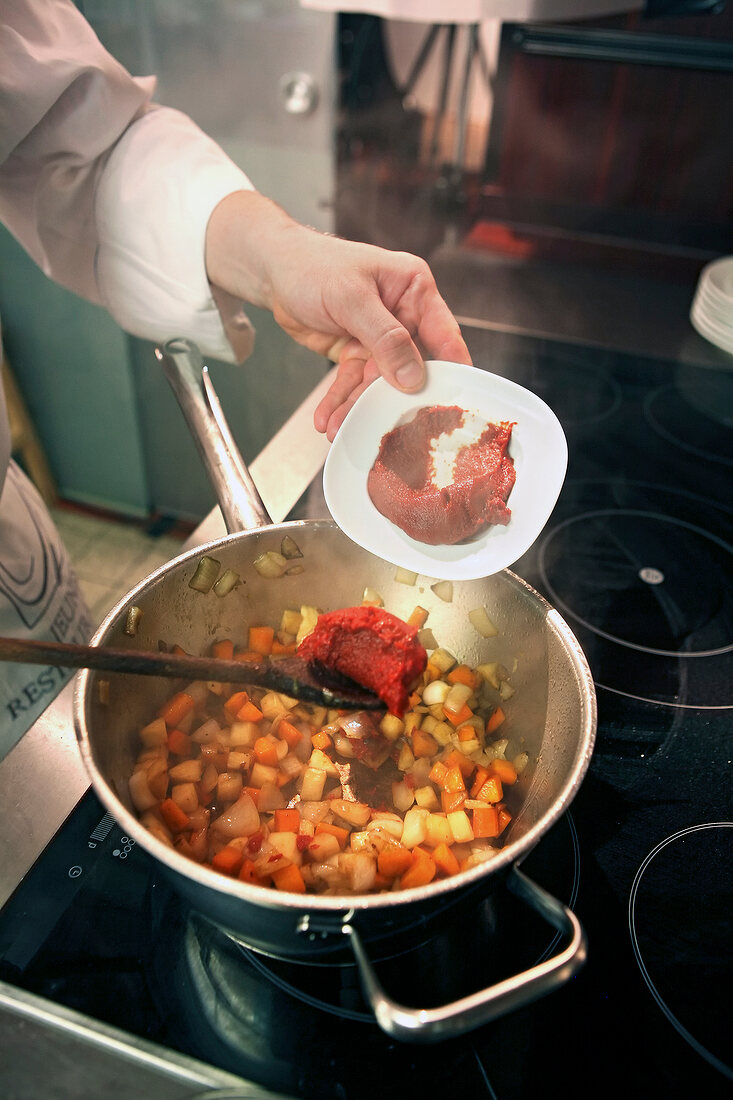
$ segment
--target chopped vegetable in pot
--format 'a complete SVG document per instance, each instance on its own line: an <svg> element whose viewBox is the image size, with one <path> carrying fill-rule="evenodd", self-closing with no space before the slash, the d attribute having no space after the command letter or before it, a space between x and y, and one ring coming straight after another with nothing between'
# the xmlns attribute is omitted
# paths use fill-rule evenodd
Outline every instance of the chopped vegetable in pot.
<svg viewBox="0 0 733 1100"><path fill-rule="evenodd" d="M510 695L507 671L494 663L471 669L444 649L434 649L402 715L327 710L260 688L242 690L229 684L196 682L173 694L139 732L141 748L129 786L131 800L146 828L165 844L201 864L245 882L292 893L347 895L407 889L452 876L492 857L511 818L511 790L527 760L525 752L507 760L508 741L503 736L506 702ZM316 609L285 610L278 628L266 624L250 627L246 648L238 653L229 638L215 643L213 653L244 659L292 651L317 621Z"/></svg>

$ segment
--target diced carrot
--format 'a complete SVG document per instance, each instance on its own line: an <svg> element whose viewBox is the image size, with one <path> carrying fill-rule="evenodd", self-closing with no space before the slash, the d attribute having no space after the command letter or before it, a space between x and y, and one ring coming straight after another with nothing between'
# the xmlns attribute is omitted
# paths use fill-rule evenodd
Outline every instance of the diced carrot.
<svg viewBox="0 0 733 1100"><path fill-rule="evenodd" d="M441 793L441 808L444 813L450 813L462 808L467 798L467 793L465 789L460 790L443 790Z"/></svg>
<svg viewBox="0 0 733 1100"><path fill-rule="evenodd" d="M167 740L169 751L175 755L180 756L190 756L193 744L191 737L176 728L172 728L168 734Z"/></svg>
<svg viewBox="0 0 733 1100"><path fill-rule="evenodd" d="M472 810L472 827L475 838L491 838L499 835L499 829L498 814L495 806L491 805L486 805Z"/></svg>
<svg viewBox="0 0 733 1100"><path fill-rule="evenodd" d="M449 755L444 758L443 763L449 768L454 766L458 766L465 777L469 777L474 770L475 766L474 762L464 754L455 748Z"/></svg>
<svg viewBox="0 0 733 1100"><path fill-rule="evenodd" d="M326 822L319 822L316 826L316 835L319 833L327 833L334 836L338 839L339 843L342 848L346 845L349 835L349 830Z"/></svg>
<svg viewBox="0 0 733 1100"><path fill-rule="evenodd" d="M456 666L448 673L446 678L449 683L461 683L474 689L477 684L477 673L467 665L462 664Z"/></svg>
<svg viewBox="0 0 733 1100"><path fill-rule="evenodd" d="M436 761L430 771L428 778L434 783L439 786L443 786L444 780L448 770L445 764L440 761Z"/></svg>
<svg viewBox="0 0 733 1100"><path fill-rule="evenodd" d="M503 790L500 778L495 774L490 774L481 786L475 797L479 800L488 803L496 803L501 801L503 797Z"/></svg>
<svg viewBox="0 0 733 1100"><path fill-rule="evenodd" d="M428 616L428 611L420 605L417 605L412 612L406 621L407 625L415 627L419 630L424 626Z"/></svg>
<svg viewBox="0 0 733 1100"><path fill-rule="evenodd" d="M249 649L265 656L269 655L272 651L275 633L274 628L267 626L253 626L249 628L248 637L248 641Z"/></svg>
<svg viewBox="0 0 733 1100"><path fill-rule="evenodd" d="M182 721L195 706L195 701L193 697L186 692L181 691L172 696L162 707L159 712L159 717L163 718L167 726L173 728L179 726Z"/></svg>
<svg viewBox="0 0 733 1100"><path fill-rule="evenodd" d="M236 717L238 721L246 721L257 722L261 721L263 717L263 713L249 698L236 713Z"/></svg>
<svg viewBox="0 0 733 1100"><path fill-rule="evenodd" d="M466 723L457 729L459 740L463 742L477 740L477 735L475 727L472 724Z"/></svg>
<svg viewBox="0 0 733 1100"><path fill-rule="evenodd" d="M276 809L274 812L274 830L277 832L291 832L298 833L300 828L301 818L297 809L293 808L286 808L284 809Z"/></svg>
<svg viewBox="0 0 733 1100"><path fill-rule="evenodd" d="M255 869L255 864L252 859L246 858L243 862L238 874L239 880L250 883L258 883L261 881L256 874Z"/></svg>
<svg viewBox="0 0 733 1100"><path fill-rule="evenodd" d="M464 704L458 712L453 711L444 706L443 707L443 712L445 716L454 726L458 726L473 717L473 713L469 707Z"/></svg>
<svg viewBox="0 0 733 1100"><path fill-rule="evenodd" d="M455 765L448 768L443 781L443 789L450 792L457 791L461 791L465 793L466 788L463 774L459 766Z"/></svg>
<svg viewBox="0 0 733 1100"><path fill-rule="evenodd" d="M243 793L248 794L255 804L256 807L258 804L260 793L260 789L255 787L247 786L243 788Z"/></svg>
<svg viewBox="0 0 733 1100"><path fill-rule="evenodd" d="M430 883L435 876L437 868L433 858L422 849L416 848L413 852L413 864L401 875L400 884L402 888L418 887Z"/></svg>
<svg viewBox="0 0 733 1100"><path fill-rule="evenodd" d="M459 869L459 864L457 859L449 846L445 843L440 843L434 850L432 856L438 870L444 875L448 876L458 873Z"/></svg>
<svg viewBox="0 0 733 1100"><path fill-rule="evenodd" d="M190 655L180 645L176 643L171 647L171 653L178 655Z"/></svg>
<svg viewBox="0 0 733 1100"><path fill-rule="evenodd" d="M483 766L479 766L476 771L470 793L471 797L475 799L484 783L489 776L489 770Z"/></svg>
<svg viewBox="0 0 733 1100"><path fill-rule="evenodd" d="M241 850L231 845L227 845L214 855L211 861L213 868L222 873L233 876L238 874L242 865L244 857Z"/></svg>
<svg viewBox="0 0 733 1100"><path fill-rule="evenodd" d="M276 730L277 736L286 742L291 748L298 744L302 739L303 735L299 729L288 720L283 718L278 724Z"/></svg>
<svg viewBox="0 0 733 1100"><path fill-rule="evenodd" d="M498 807L498 816L499 832L501 833L508 825L512 821L512 816L506 808L502 806L503 807Z"/></svg>
<svg viewBox="0 0 733 1100"><path fill-rule="evenodd" d="M290 655L295 653L297 648L295 643L282 643L276 637L273 641L271 652L272 655Z"/></svg>
<svg viewBox="0 0 733 1100"><path fill-rule="evenodd" d="M493 733L504 721L506 716L502 708L499 705L489 718L486 725L486 729L487 733Z"/></svg>
<svg viewBox="0 0 733 1100"><path fill-rule="evenodd" d="M314 748L326 751L333 746L332 738L326 730L321 730L313 736L312 743Z"/></svg>
<svg viewBox="0 0 733 1100"><path fill-rule="evenodd" d="M496 758L491 763L490 770L499 777L503 785L511 785L515 783L517 779L517 771L513 764L509 761L502 758Z"/></svg>
<svg viewBox="0 0 733 1100"><path fill-rule="evenodd" d="M292 863L274 872L272 876L273 883L278 890L301 894L306 892L305 882L299 867Z"/></svg>
<svg viewBox="0 0 733 1100"><path fill-rule="evenodd" d="M268 736L258 737L254 744L254 753L259 763L272 767L276 767L279 762L277 754L276 745L273 739Z"/></svg>
<svg viewBox="0 0 733 1100"><path fill-rule="evenodd" d="M224 710L228 712L232 717L236 717L237 712L249 699L248 692L241 690L233 693L229 698L224 705Z"/></svg>
<svg viewBox="0 0 733 1100"><path fill-rule="evenodd" d="M399 843L387 845L378 855L378 869L380 873L391 879L401 875L410 868L413 862L412 851Z"/></svg>
<svg viewBox="0 0 733 1100"><path fill-rule="evenodd" d="M414 729L411 736L412 748L415 757L430 757L434 756L438 749L438 744L431 734L426 732L421 729Z"/></svg>
<svg viewBox="0 0 733 1100"><path fill-rule="evenodd" d="M408 699L408 709L412 709L416 706L421 702L421 695L417 692L413 692Z"/></svg>
<svg viewBox="0 0 733 1100"><path fill-rule="evenodd" d="M180 832L185 829L190 827L190 823L188 815L184 812L172 798L166 798L160 804L160 813L169 829L173 832Z"/></svg>
<svg viewBox="0 0 733 1100"><path fill-rule="evenodd" d="M225 660L232 660L234 651L233 641L230 639L223 639L214 643L212 647L212 654L215 658Z"/></svg>
<svg viewBox="0 0 733 1100"><path fill-rule="evenodd" d="M374 877L373 886L375 890L389 889L393 884L393 880L382 874L377 870Z"/></svg>

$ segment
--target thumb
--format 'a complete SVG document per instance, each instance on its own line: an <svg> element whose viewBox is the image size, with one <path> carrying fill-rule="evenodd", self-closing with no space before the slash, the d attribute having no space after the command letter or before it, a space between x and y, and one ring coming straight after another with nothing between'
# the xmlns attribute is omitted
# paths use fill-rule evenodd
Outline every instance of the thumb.
<svg viewBox="0 0 733 1100"><path fill-rule="evenodd" d="M416 345L408 332L384 306L380 299L371 299L362 303L359 317L352 321L352 331L367 351L382 376L396 388L405 392L415 392L421 388L425 379L425 365Z"/></svg>

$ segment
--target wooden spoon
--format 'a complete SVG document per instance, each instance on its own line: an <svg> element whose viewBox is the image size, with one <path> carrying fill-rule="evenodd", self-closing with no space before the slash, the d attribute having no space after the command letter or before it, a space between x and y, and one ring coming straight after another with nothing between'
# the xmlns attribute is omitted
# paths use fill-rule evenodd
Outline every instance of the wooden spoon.
<svg viewBox="0 0 733 1100"><path fill-rule="evenodd" d="M376 695L352 681L318 664L308 662L296 655L256 661L238 661L160 652L143 651L0 637L0 660L23 663L44 664L67 668L84 668L141 675L258 685L280 692L302 701L339 709L385 709L384 704Z"/></svg>

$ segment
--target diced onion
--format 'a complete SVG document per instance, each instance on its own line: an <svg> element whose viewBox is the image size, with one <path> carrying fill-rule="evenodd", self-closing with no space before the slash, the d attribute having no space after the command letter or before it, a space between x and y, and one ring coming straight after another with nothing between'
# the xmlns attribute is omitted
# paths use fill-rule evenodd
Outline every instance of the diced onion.
<svg viewBox="0 0 733 1100"><path fill-rule="evenodd" d="M437 597L445 602L452 602L453 596L453 584L451 581L443 580L431 585L431 590Z"/></svg>
<svg viewBox="0 0 733 1100"><path fill-rule="evenodd" d="M361 711L354 714L347 715L339 718L338 723L340 728L344 730L349 738L362 738L374 732L374 726L366 712Z"/></svg>
<svg viewBox="0 0 733 1100"><path fill-rule="evenodd" d="M526 752L519 752L514 758L512 762L515 769L518 775L525 769L528 763L529 757Z"/></svg>
<svg viewBox="0 0 733 1100"><path fill-rule="evenodd" d="M212 828L221 835L228 838L252 835L260 829L260 819L259 812L251 796L244 791L228 809L212 822Z"/></svg>
<svg viewBox="0 0 733 1100"><path fill-rule="evenodd" d="M362 605L366 605L378 607L384 606L384 602L382 596L373 588L367 586L364 590L362 598Z"/></svg>
<svg viewBox="0 0 733 1100"><path fill-rule="evenodd" d="M424 704L429 707L435 704L442 704L445 700L451 690L451 685L442 680L436 679L425 686L422 697Z"/></svg>
<svg viewBox="0 0 733 1100"><path fill-rule="evenodd" d="M423 628L417 632L417 639L422 646L427 650L432 650L437 648L437 641L431 629L429 628Z"/></svg>
<svg viewBox="0 0 733 1100"><path fill-rule="evenodd" d="M263 577L269 579L280 578L284 573L288 564L287 560L283 555L273 551L266 551L254 560L253 565L258 574Z"/></svg>
<svg viewBox="0 0 733 1100"><path fill-rule="evenodd" d="M192 735L192 739L199 744L208 744L216 740L221 731L221 727L216 719L211 718L202 723Z"/></svg>
<svg viewBox="0 0 733 1100"><path fill-rule="evenodd" d="M280 552L283 557L289 560L303 557L302 552L292 537L286 535L283 538L281 543Z"/></svg>
<svg viewBox="0 0 733 1100"><path fill-rule="evenodd" d="M125 623L124 632L126 635L134 637L137 633L143 614L142 609L137 606L133 605L128 608Z"/></svg>
<svg viewBox="0 0 733 1100"><path fill-rule="evenodd" d="M436 666L442 673L448 672L456 663L456 658L450 652L443 648L437 648L431 655L430 660L431 664Z"/></svg>
<svg viewBox="0 0 733 1100"><path fill-rule="evenodd" d="M371 815L371 810L370 806L364 803L357 802L340 799L332 799L329 804L331 810L335 816L345 821L349 824L359 827L364 827L367 823Z"/></svg>
<svg viewBox="0 0 733 1100"><path fill-rule="evenodd" d="M302 819L316 824L324 820L329 812L329 801L308 801L302 800L299 804L299 809Z"/></svg>
<svg viewBox="0 0 733 1100"><path fill-rule="evenodd" d="M189 587L202 593L208 593L213 586L218 576L221 565L220 561L204 555L199 561L195 572L189 583Z"/></svg>
<svg viewBox="0 0 733 1100"><path fill-rule="evenodd" d="M214 583L213 588L214 593L217 597L222 598L227 595L235 588L240 581L240 575L235 571L230 569L226 569L219 579Z"/></svg>
<svg viewBox="0 0 733 1100"><path fill-rule="evenodd" d="M458 682L449 687L449 691L442 701L446 710L448 710L457 715L466 704L472 693L472 688L464 683ZM441 681L433 681L433 683L437 683Z"/></svg>
<svg viewBox="0 0 733 1100"><path fill-rule="evenodd" d="M468 612L468 619L480 635L485 638L496 636L499 633L497 628L491 620L488 615L485 608L480 607Z"/></svg>
<svg viewBox="0 0 733 1100"><path fill-rule="evenodd" d="M394 577L395 582L410 586L414 586L417 579L417 573L406 569L402 567L398 567Z"/></svg>
<svg viewBox="0 0 733 1100"><path fill-rule="evenodd" d="M427 820L429 816L429 811L418 806L412 806L405 814L401 842L405 847L412 848L422 844L426 840L427 830Z"/></svg>

